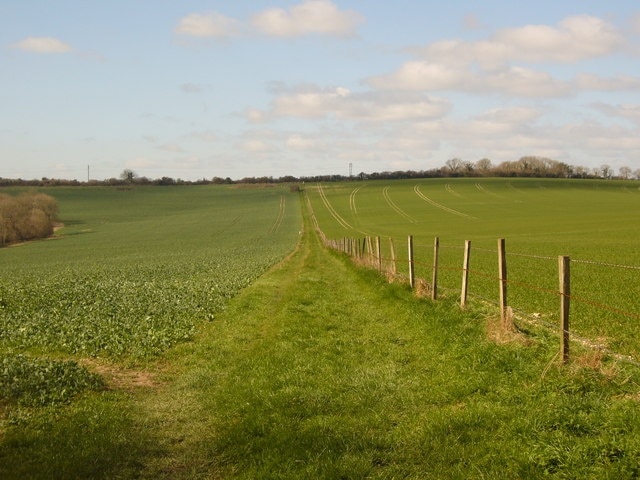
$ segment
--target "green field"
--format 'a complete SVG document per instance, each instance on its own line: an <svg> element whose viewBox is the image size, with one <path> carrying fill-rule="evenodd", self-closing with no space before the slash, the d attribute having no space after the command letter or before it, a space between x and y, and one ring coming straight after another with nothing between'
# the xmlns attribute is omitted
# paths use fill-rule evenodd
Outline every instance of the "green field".
<svg viewBox="0 0 640 480"><path fill-rule="evenodd" d="M58 231L55 238L0 250L0 320L4 329L0 341L0 351L24 352L37 351L112 357L130 357L133 361L158 355L177 342L192 338L200 322L213 320L230 298L295 247L301 222L298 195L281 188L232 188L224 186L191 186L187 187L118 189L112 188L63 188L41 189L58 200L63 228Z"/></svg>
<svg viewBox="0 0 640 480"><path fill-rule="evenodd" d="M226 186L43 189L59 201L63 225L54 238L0 249L0 479L63 479L360 478L515 478L637 478L640 474L640 418L638 411L639 366L578 347L567 366L558 361L556 333L534 328L502 337L488 308L458 309L456 294L462 239L474 241L472 294L481 296L480 270L492 264L497 232L507 238L511 270L545 265L527 284L556 281L554 246L544 241L543 229L567 224L550 216L570 206L591 205L588 215L574 223L585 260L606 243L605 261L634 265L613 255L616 243L631 249L637 193L633 184L494 180L428 181L307 186L303 195L278 187L243 188ZM442 237L445 287L442 298L435 303L417 297L405 284L389 284L378 273L354 266L348 256L325 249L315 231L310 204L323 230L330 236L374 234L393 236L399 246L410 232L429 259L434 234ZM626 322L609 337L609 346L635 348L633 322ZM545 306L516 283L509 292L524 308ZM607 228L619 228L612 238L589 226L589 216L610 222ZM629 277L625 292L637 292L637 277ZM428 260L420 260L419 275L429 271ZM472 206L487 194L486 205ZM549 210L545 213L533 207L536 202ZM450 194L460 203L444 203ZM577 317L586 329L589 317ZM608 216L605 206L618 209Z"/></svg>
<svg viewBox="0 0 640 480"><path fill-rule="evenodd" d="M496 303L498 299L497 262L497 239L505 238L509 276L509 304L523 315L543 323L557 325L558 308L558 255L569 255L572 262L572 331L622 354L640 354L640 342L636 328L640 315L640 243L640 183L631 181L627 182L595 180L449 178L389 182L372 181L317 185L309 185L306 189L321 229L328 238L380 236L383 258L390 259L389 237L393 239L397 253L399 271L407 271L407 235L413 235L417 275L431 281L434 237L438 237L441 245L439 260L439 288L451 296L459 295L462 271L464 240L471 240L470 293L472 297Z"/></svg>

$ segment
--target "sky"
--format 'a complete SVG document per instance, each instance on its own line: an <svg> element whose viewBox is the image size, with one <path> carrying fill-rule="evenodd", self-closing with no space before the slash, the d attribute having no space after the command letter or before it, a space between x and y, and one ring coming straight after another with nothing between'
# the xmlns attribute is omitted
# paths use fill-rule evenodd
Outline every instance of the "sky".
<svg viewBox="0 0 640 480"><path fill-rule="evenodd" d="M616 173L620 167L640 168L640 4L637 0L483 1L379 0L1 0L0 5L0 178L105 179L118 176L125 168L152 179L165 176L187 180L273 176L307 176L440 168L452 157L471 163L487 157L495 164L533 155L594 169L608 164Z"/></svg>

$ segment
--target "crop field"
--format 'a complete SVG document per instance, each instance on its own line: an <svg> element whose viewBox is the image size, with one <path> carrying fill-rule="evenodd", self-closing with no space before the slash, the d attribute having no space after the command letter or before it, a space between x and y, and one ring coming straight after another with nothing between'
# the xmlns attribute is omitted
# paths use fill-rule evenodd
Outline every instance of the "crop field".
<svg viewBox="0 0 640 480"><path fill-rule="evenodd" d="M301 220L298 195L281 188L243 188L223 186L143 187L127 189L84 187L41 189L59 202L61 221L64 225L53 239L0 249L0 355L30 354L98 356L137 361L156 357L178 342L192 338L202 322L212 320L232 296L296 247Z"/></svg>
<svg viewBox="0 0 640 480"><path fill-rule="evenodd" d="M435 236L440 238L438 288L446 296L460 296L464 241L471 241L469 276L469 297L498 303L497 240L504 237L506 243L508 274L508 302L518 314L537 323L556 328L559 314L558 273L558 255L568 255L571 259L571 333L618 353L639 358L640 282L640 183L596 180L448 178L393 181L360 181L335 184L309 185L306 190L320 228L329 239L381 236L381 255L387 269L391 258L390 238L394 242L398 273L403 274L408 270L407 235L413 235L416 275L430 282L433 268L433 248Z"/></svg>

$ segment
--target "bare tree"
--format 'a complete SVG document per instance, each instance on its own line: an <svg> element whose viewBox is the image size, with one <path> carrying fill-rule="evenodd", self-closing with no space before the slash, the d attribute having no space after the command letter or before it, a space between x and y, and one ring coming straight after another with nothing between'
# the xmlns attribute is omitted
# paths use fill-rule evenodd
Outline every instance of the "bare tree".
<svg viewBox="0 0 640 480"><path fill-rule="evenodd" d="M632 172L631 168L627 166L623 166L619 168L619 174L621 178L627 179L631 176Z"/></svg>
<svg viewBox="0 0 640 480"><path fill-rule="evenodd" d="M481 172L486 173L492 168L492 163L490 159L486 158L482 158L475 163L475 169Z"/></svg>
<svg viewBox="0 0 640 480"><path fill-rule="evenodd" d="M133 170L129 169L125 169L120 173L120 178L127 183L133 183L138 176Z"/></svg>
<svg viewBox="0 0 640 480"><path fill-rule="evenodd" d="M452 174L458 173L462 168L463 167L463 163L461 159L456 157L451 159L447 160L445 164L446 166Z"/></svg>

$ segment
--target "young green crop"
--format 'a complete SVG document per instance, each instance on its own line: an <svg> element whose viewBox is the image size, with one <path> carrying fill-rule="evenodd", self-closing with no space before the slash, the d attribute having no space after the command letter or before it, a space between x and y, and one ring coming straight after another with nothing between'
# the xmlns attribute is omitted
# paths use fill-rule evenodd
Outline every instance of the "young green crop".
<svg viewBox="0 0 640 480"><path fill-rule="evenodd" d="M640 232L640 183L630 181L486 178L449 178L415 180L350 182L309 186L307 192L320 226L328 238L379 236L385 265L389 265L391 256L390 238L394 242L398 270L405 276L408 269L407 236L413 235L416 275L431 282L434 238L439 236L440 244L438 279L441 293L459 297L462 272L464 240L471 240L470 297L496 303L498 299L497 239L506 239L508 276L508 301L511 306L545 324L557 325L559 305L558 282L558 255L571 256L572 301L571 312L572 332L606 346L620 353L634 355L640 353L640 341L635 326L640 316L640 307L635 300L640 292L640 250L636 248Z"/></svg>
<svg viewBox="0 0 640 480"><path fill-rule="evenodd" d="M281 188L244 189L215 186L152 187L123 190L104 188L57 188L45 190L60 201L62 221L66 224L56 239L0 250L0 265L4 273L0 283L0 349L52 351L84 356L128 357L134 360L157 356L176 343L192 338L200 322L213 319L230 298L295 247L300 221L298 195Z"/></svg>

